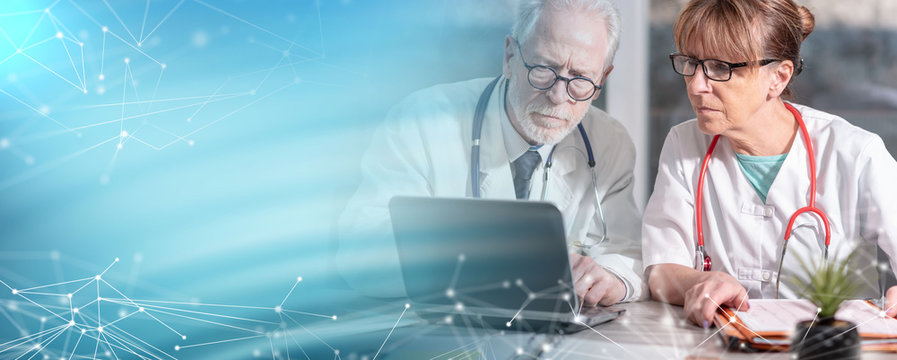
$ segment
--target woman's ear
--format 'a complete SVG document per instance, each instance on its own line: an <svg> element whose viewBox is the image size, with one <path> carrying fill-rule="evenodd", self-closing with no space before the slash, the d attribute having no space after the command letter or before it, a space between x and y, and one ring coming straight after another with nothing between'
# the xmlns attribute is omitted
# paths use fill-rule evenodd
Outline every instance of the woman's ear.
<svg viewBox="0 0 897 360"><path fill-rule="evenodd" d="M769 98L778 98L787 87L794 73L795 68L794 63L790 60L783 60L777 63L773 70L769 90Z"/></svg>

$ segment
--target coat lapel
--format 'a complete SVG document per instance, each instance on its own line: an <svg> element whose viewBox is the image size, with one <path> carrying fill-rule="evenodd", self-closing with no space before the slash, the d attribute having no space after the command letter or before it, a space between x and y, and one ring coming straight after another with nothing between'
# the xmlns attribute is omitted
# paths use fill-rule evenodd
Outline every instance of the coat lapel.
<svg viewBox="0 0 897 360"><path fill-rule="evenodd" d="M504 104L504 93L507 80L500 82L491 96L487 110L484 116L480 156L480 174L482 194L483 198L516 199L507 151L505 147L501 121L509 121L504 115L502 108Z"/></svg>

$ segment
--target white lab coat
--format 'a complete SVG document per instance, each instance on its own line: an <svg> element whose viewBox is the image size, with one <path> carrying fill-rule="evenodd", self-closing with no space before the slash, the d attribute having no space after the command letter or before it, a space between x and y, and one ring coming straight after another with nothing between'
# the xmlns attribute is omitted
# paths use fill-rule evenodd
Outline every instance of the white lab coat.
<svg viewBox="0 0 897 360"><path fill-rule="evenodd" d="M459 83L440 85L416 92L392 109L375 134L369 149L363 157L361 185L340 218L338 262L341 273L351 286L372 295L392 295L402 286L397 253L392 238L387 203L395 195L450 197L472 196L470 176L471 131L476 104L483 90L492 79L478 79ZM646 293L640 256L640 217L632 192L635 149L624 127L601 110L591 107L582 122L590 138L597 164L598 188L607 222L609 236L604 244L593 248L591 254L601 265L625 281L628 293L626 300L640 299ZM568 242L581 241L586 237L600 238L602 230L596 212L593 187L582 139L578 131L574 131L561 141L555 154L546 198L560 209L565 223ZM484 118L480 155L481 196L485 198L516 199L509 160L500 123L508 120L503 108L506 79L502 79L493 92ZM531 199L540 199L543 182L543 163L533 173Z"/></svg>
<svg viewBox="0 0 897 360"><path fill-rule="evenodd" d="M854 126L839 117L804 106L794 105L802 115L813 143L817 167L816 206L827 214L831 225L830 259L843 258L856 251L852 264L861 289L858 297L877 298L879 274L876 269L876 243L890 256L891 268L895 268L895 251L897 247L897 194L894 182L897 177L897 165L878 136ZM703 195L705 249L712 258L712 270L730 273L746 288L750 298L774 298L778 264L789 219L795 211L808 205L810 180L807 149L799 133L768 193L767 202L763 203L739 167L734 151L725 137L720 139L708 166ZM673 127L667 137L661 155L654 191L647 206L643 221L643 255L645 267L663 263L673 263L693 267L696 242L695 197L701 164L712 137L699 132L695 119ZM823 252L823 224L816 215L802 214L796 220L783 265L780 292L782 298L798 297L792 278L804 275L798 257L808 264L821 261Z"/></svg>

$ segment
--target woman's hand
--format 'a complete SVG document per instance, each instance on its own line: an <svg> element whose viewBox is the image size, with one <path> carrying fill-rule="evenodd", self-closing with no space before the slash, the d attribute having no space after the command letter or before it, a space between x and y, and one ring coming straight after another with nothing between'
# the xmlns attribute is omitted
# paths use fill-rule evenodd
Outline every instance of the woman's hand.
<svg viewBox="0 0 897 360"><path fill-rule="evenodd" d="M719 307L725 305L740 311L747 311L749 307L747 291L737 280L727 273L713 271L700 274L702 278L685 292L684 309L686 317L692 322L705 328L709 327Z"/></svg>

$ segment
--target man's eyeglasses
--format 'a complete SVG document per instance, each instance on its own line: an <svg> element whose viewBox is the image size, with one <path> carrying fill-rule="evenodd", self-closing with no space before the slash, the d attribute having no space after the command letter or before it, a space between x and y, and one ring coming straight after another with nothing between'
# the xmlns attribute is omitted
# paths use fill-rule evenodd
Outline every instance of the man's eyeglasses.
<svg viewBox="0 0 897 360"><path fill-rule="evenodd" d="M565 81L567 94L573 99L577 101L585 101L590 99L598 90L602 89L602 85L596 85L591 79L581 76L577 76L570 78L560 76L554 68L543 65L531 65L527 63L523 57L522 50L519 43L515 40L524 66L528 71L528 82L534 88L540 90L547 90L553 87L559 79Z"/></svg>
<svg viewBox="0 0 897 360"><path fill-rule="evenodd" d="M691 76L695 75L696 69L700 64L706 77L711 80L723 82L731 79L732 70L736 68L745 67L749 65L747 62L733 63L712 59L699 60L682 54L671 54L670 57L674 71L680 75L687 76ZM764 66L777 61L782 61L775 59L766 59L758 61L760 66Z"/></svg>

